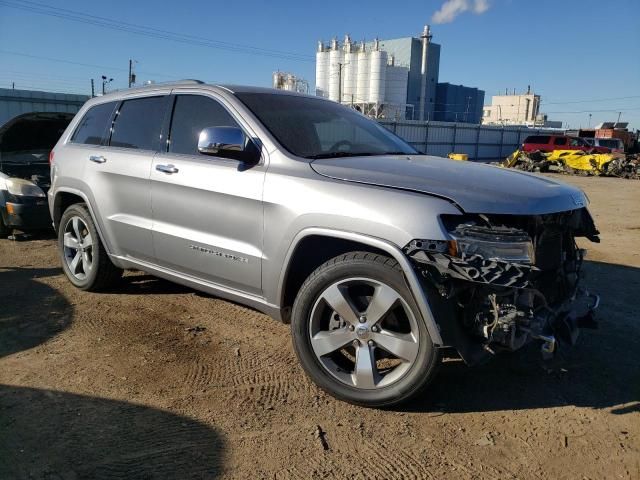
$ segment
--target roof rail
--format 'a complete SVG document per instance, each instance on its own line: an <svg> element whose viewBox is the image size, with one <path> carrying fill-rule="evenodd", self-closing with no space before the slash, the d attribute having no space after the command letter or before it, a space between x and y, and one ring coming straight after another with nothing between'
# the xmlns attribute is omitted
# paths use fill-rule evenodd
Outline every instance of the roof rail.
<svg viewBox="0 0 640 480"><path fill-rule="evenodd" d="M200 80L194 79L181 79L183 80L178 80L162 82L156 82L140 85L143 86L156 86L161 85L161 86L181 84L187 83L200 85L205 84L205 82Z"/></svg>

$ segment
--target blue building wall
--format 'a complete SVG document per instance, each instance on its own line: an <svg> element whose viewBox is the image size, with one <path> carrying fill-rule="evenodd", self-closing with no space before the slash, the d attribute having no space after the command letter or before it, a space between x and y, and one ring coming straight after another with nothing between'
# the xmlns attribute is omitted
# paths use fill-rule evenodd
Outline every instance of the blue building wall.
<svg viewBox="0 0 640 480"><path fill-rule="evenodd" d="M89 96L40 91L0 88L0 125L20 114L34 112L57 112L76 113L80 108L89 98Z"/></svg>
<svg viewBox="0 0 640 480"><path fill-rule="evenodd" d="M438 121L470 123L479 124L482 118L485 92L476 88L468 87L460 85L454 85L447 83L437 83L435 110L433 119Z"/></svg>

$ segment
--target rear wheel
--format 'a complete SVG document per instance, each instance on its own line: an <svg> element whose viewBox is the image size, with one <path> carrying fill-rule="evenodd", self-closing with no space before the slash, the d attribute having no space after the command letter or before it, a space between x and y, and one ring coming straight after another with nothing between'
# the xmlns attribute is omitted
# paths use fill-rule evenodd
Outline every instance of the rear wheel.
<svg viewBox="0 0 640 480"><path fill-rule="evenodd" d="M328 261L312 273L301 288L293 307L291 323L294 347L305 371L316 384L335 397L359 405L377 407L394 405L407 400L421 391L431 380L439 363L439 353L432 343L425 324L406 283L401 269L395 261L384 256L363 252L352 252Z"/></svg>
<svg viewBox="0 0 640 480"><path fill-rule="evenodd" d="M64 272L69 280L78 288L83 290L94 291L102 290L114 284L122 275L122 271L112 264L100 240L92 218L85 204L74 204L67 208L62 216L59 226L58 237L58 245Z"/></svg>

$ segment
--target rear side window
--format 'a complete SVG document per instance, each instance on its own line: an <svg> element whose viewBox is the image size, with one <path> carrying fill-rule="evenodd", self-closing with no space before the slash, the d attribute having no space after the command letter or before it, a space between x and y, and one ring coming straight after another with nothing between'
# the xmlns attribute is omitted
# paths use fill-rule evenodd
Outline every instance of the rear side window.
<svg viewBox="0 0 640 480"><path fill-rule="evenodd" d="M609 148L614 149L620 148L620 143L616 140L600 139L599 141L599 145L605 147Z"/></svg>
<svg viewBox="0 0 640 480"><path fill-rule="evenodd" d="M199 155L197 147L199 135L203 128L225 126L240 128L237 123L220 103L210 98L199 95L178 95L176 100L171 125L169 151L173 153Z"/></svg>
<svg viewBox="0 0 640 480"><path fill-rule="evenodd" d="M554 145L566 145L567 143L567 138L563 137L558 137L554 139Z"/></svg>
<svg viewBox="0 0 640 480"><path fill-rule="evenodd" d="M155 150L158 144L163 120L166 96L158 96L133 99L124 101L115 119L110 144L111 146L145 150Z"/></svg>
<svg viewBox="0 0 640 480"><path fill-rule="evenodd" d="M86 113L78 125L70 141L76 143L94 145L101 145L105 139L108 128L108 123L118 102L109 102L91 107Z"/></svg>
<svg viewBox="0 0 640 480"><path fill-rule="evenodd" d="M545 144L549 143L549 136L530 136L525 139L524 143L537 144Z"/></svg>

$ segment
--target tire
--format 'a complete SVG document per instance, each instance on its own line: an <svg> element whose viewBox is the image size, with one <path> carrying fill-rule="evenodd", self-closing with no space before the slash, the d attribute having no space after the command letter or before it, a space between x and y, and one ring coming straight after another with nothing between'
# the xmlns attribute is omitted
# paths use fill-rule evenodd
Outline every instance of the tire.
<svg viewBox="0 0 640 480"><path fill-rule="evenodd" d="M329 394L343 401L366 407L386 407L400 404L419 394L433 378L440 363L440 352L433 344L421 314L406 283L402 270L394 259L366 252L351 252L331 259L316 269L306 280L299 291L293 306L291 325L294 349L303 368L312 381Z"/></svg>
<svg viewBox="0 0 640 480"><path fill-rule="evenodd" d="M79 203L68 207L62 215L58 230L58 248L63 270L70 282L79 289L87 291L99 291L104 290L113 285L122 277L122 270L113 265L101 242L92 218L85 204ZM82 239L80 244L78 238Z"/></svg>
<svg viewBox="0 0 640 480"><path fill-rule="evenodd" d="M5 225L3 218L1 210L0 212L0 238L6 238L11 233L11 229Z"/></svg>

